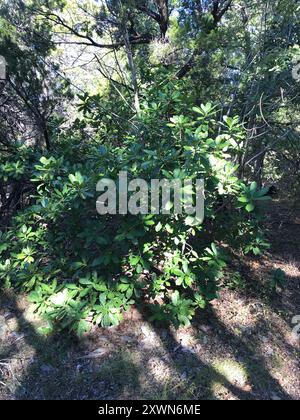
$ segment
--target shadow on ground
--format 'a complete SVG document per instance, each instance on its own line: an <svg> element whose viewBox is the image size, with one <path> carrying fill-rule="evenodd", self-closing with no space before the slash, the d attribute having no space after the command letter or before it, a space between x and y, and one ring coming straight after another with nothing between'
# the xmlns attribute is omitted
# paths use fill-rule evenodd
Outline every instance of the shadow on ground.
<svg viewBox="0 0 300 420"><path fill-rule="evenodd" d="M27 320L14 297L10 295L5 305L16 320L15 336L16 342L2 346L0 355L2 378L2 399L141 399L241 399L293 399L293 395L289 395L274 377L266 365L264 356L259 352L259 344L254 333L249 342L248 337L234 335L216 316L213 310L206 314L209 324L196 323L192 331L183 330L179 333L171 327L159 328L148 323L148 307L139 308L140 319L132 321L132 331L128 333L117 328L109 331L99 330L81 340L71 335L54 335L46 339L38 333L35 324ZM205 334L201 333L203 327L210 329ZM205 353L209 352L213 358L209 359Z"/></svg>
<svg viewBox="0 0 300 420"><path fill-rule="evenodd" d="M297 215L294 223L296 227L282 217L280 223L284 234L282 238L270 235L274 252L265 259L240 261L238 268L247 278L250 289L234 291L224 290L219 299L196 320L192 327L176 330L168 325L160 327L149 323L149 308L145 306L133 309L121 326L105 330L97 329L80 340L71 334L60 334L44 337L38 331L41 322L29 311L27 302L9 292L1 294L0 319L0 399L95 399L99 400L122 399L189 399L193 400L216 399L234 399L238 400L257 399L300 399L299 341L291 336L291 318L299 309L299 269L300 251L298 247L288 248L293 241L292 235L299 228ZM286 267L288 282L286 290L281 294L257 297L271 268ZM277 223L273 215L270 223ZM291 267L291 259L295 264Z"/></svg>

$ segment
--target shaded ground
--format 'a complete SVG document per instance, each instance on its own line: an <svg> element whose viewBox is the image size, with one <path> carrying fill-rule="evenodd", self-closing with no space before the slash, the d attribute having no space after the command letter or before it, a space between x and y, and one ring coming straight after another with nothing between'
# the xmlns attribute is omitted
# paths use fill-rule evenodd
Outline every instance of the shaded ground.
<svg viewBox="0 0 300 420"><path fill-rule="evenodd" d="M157 328L146 321L145 308L134 309L119 327L106 330L98 329L79 340L75 337L58 335L48 338L42 336L36 331L42 322L34 315L25 298L21 299L9 294L1 295L0 318L0 399L255 399L300 399L300 335L292 334L294 317L300 314L300 205L291 208L284 203L275 202L270 210L266 223L273 249L262 258L236 259L235 268L246 281L247 287L229 279L229 288L223 291L219 300L213 302L212 307L201 314L201 318L192 327L178 330L171 328ZM271 293L268 288L272 270L281 268L287 274L287 284L284 290Z"/></svg>

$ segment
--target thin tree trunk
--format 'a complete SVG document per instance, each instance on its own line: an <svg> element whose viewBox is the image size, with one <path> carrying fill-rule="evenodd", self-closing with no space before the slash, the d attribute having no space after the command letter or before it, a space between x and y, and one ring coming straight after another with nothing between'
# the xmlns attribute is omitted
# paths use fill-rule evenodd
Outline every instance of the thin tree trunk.
<svg viewBox="0 0 300 420"><path fill-rule="evenodd" d="M264 167L266 155L266 151L265 153L261 154L256 161L255 170L255 178L257 182L259 188L261 189L263 185Z"/></svg>
<svg viewBox="0 0 300 420"><path fill-rule="evenodd" d="M131 75L132 85L134 92L134 107L138 116L141 110L139 96L139 89L138 84L136 67L134 61L130 39L127 26L128 18L126 7L122 5L120 1L119 2L120 11L121 17L121 29L123 33L125 48L127 56L130 71Z"/></svg>
<svg viewBox="0 0 300 420"><path fill-rule="evenodd" d="M159 24L160 28L161 36L162 41L165 41L168 28L169 24L169 11L168 0L156 0L157 5L159 10L160 20Z"/></svg>
<svg viewBox="0 0 300 420"><path fill-rule="evenodd" d="M128 60L129 68L130 68L132 84L134 92L134 106L137 113L138 114L140 114L141 108L140 109L139 91L137 77L137 73L136 68L133 57L131 44L130 43L128 31L125 22L124 29L124 35L125 47Z"/></svg>

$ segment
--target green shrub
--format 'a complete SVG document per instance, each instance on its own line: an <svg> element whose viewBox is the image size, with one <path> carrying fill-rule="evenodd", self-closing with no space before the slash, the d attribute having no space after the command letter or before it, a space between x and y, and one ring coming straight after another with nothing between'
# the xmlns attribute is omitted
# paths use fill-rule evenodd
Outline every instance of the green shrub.
<svg viewBox="0 0 300 420"><path fill-rule="evenodd" d="M90 328L87 319L104 327L119 324L123 311L145 300L152 302L153 320L165 320L188 325L196 311L218 296L218 281L222 276L228 260L223 245L257 254L266 245L261 236L260 219L256 203L264 199L264 191L258 191L256 184L246 185L238 178L235 157L240 155L245 134L237 118L225 118L221 125L217 120L217 109L209 104L187 111L178 91L173 103L165 93L160 93L159 101L144 103L142 116L130 129L126 128L120 140L99 130L96 141L88 145L69 138L56 144L55 152L41 157L31 168L29 178L34 187L34 204L14 216L11 229L2 234L0 250L0 278L5 286L17 287L30 293L30 300L37 305L37 310L47 318L51 328L72 328L80 334ZM206 191L205 220L201 225L196 219L182 215L114 216L99 216L96 211L96 184L102 177L117 179L119 172L127 170L129 179L142 178L149 182L153 179L204 178ZM98 118L93 111L86 118ZM170 107L176 115L170 116Z"/></svg>

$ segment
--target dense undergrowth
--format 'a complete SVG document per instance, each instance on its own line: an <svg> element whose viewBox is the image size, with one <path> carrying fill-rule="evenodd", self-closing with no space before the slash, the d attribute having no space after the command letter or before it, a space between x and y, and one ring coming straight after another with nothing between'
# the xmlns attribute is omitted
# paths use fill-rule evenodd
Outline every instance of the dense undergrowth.
<svg viewBox="0 0 300 420"><path fill-rule="evenodd" d="M30 300L36 304L38 311L46 316L49 326L44 332L57 328L70 328L81 334L89 328L92 322L105 327L116 325L121 321L123 312L133 304L148 301L152 309L152 319L188 325L198 310L217 297L222 277L229 259L228 247L246 253L260 254L268 245L264 239L260 226L261 218L259 202L266 199L266 189L259 190L255 182L249 185L240 178L238 163L244 143L245 133L238 117L225 117L220 124L218 109L209 103L198 107L188 105L185 94L174 81L148 93L139 117L131 121L110 120L109 125L103 123L108 114L99 114L99 96L81 96L80 109L82 116L76 120L72 128L56 138L52 152L47 152L19 145L18 158L1 159L0 174L3 181L8 180L29 186L25 205L10 221L10 228L2 230L0 249L0 277L2 285L29 292ZM99 216L96 211L96 184L102 177L117 180L120 171L128 171L128 179L141 178L150 183L151 179L171 179L200 178L205 180L205 218L203 223L191 216L172 214L172 202L169 202L170 215L134 215ZM87 142L82 140L80 134L87 124L98 127L97 136Z"/></svg>

